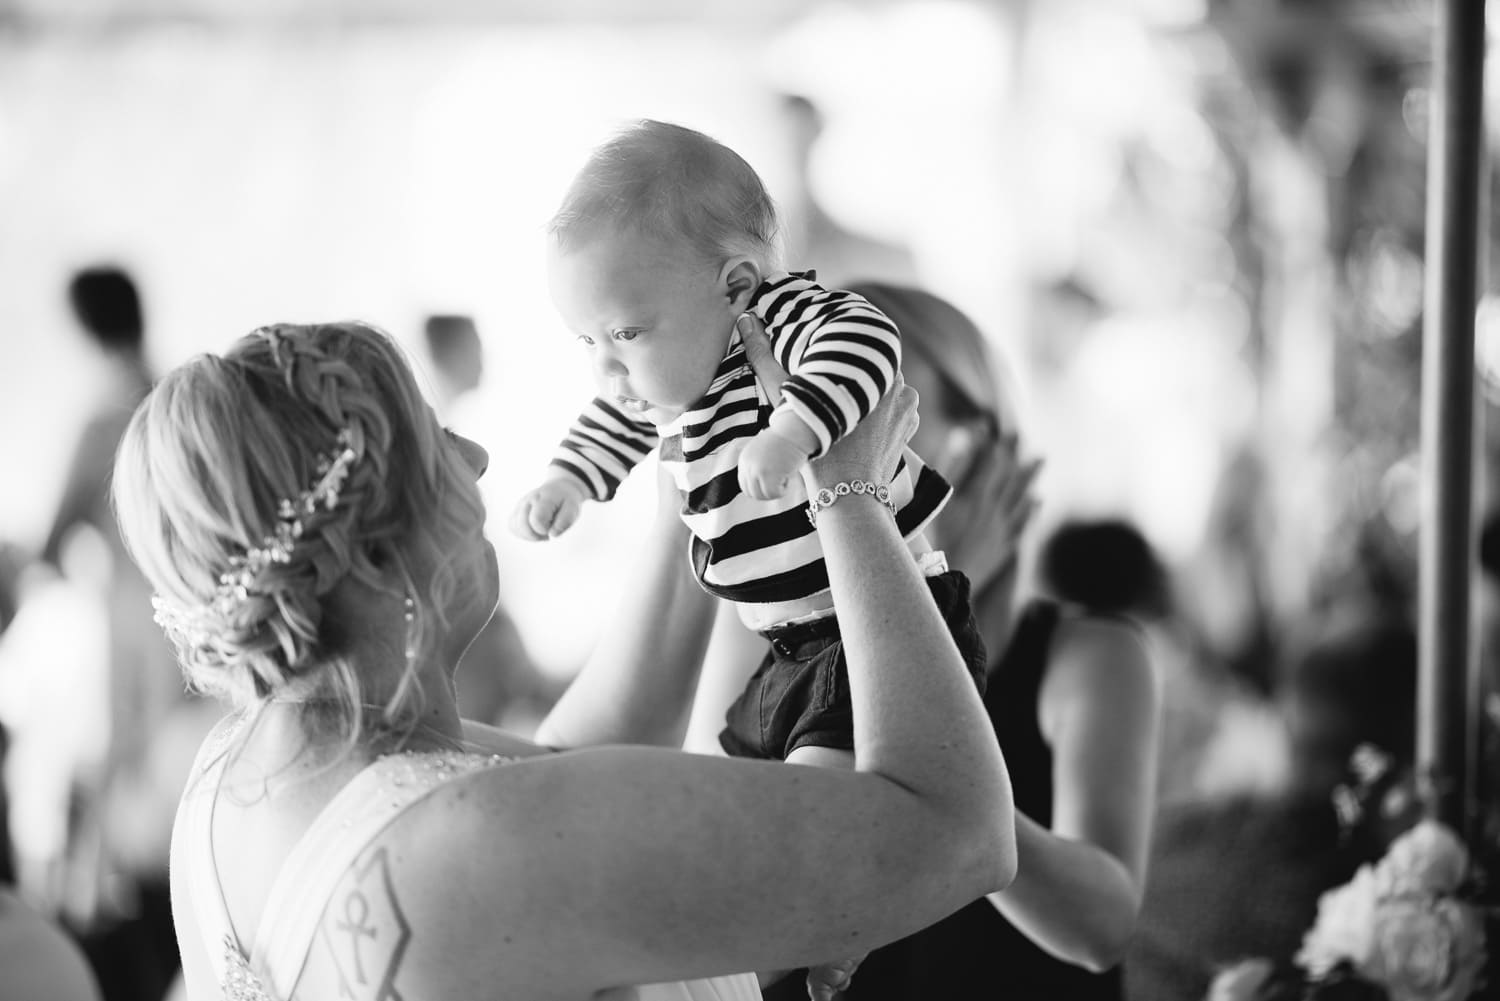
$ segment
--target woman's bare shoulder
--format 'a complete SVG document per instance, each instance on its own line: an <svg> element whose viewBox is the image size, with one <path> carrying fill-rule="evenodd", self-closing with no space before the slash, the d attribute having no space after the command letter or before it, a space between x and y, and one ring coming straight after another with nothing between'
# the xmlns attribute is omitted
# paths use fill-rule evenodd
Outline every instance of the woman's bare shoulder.
<svg viewBox="0 0 1500 1001"><path fill-rule="evenodd" d="M578 820L576 791L567 786L579 769L551 759L574 756L536 753L528 755L474 754L472 766L455 769L369 842L334 886L307 970L308 983L333 985L358 963L369 977L372 969L418 996L569 996L569 969L582 975L574 916L599 904L585 895L567 894L565 873L593 865L570 836ZM602 802L595 827L607 826L610 812Z"/></svg>
<svg viewBox="0 0 1500 1001"><path fill-rule="evenodd" d="M1042 689L1042 705L1076 705L1081 702L1151 701L1157 698L1158 684L1152 660L1149 636L1141 624L1122 617L1076 614L1062 616L1057 623Z"/></svg>

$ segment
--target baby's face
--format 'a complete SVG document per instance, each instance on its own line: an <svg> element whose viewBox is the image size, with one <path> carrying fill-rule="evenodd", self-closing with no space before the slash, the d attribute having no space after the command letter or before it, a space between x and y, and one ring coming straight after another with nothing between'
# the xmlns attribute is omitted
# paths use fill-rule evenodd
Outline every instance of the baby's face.
<svg viewBox="0 0 1500 1001"><path fill-rule="evenodd" d="M562 250L555 243L549 248L548 274L551 297L567 327L586 348L600 395L613 401L627 413L659 425L668 423L701 398L707 390L724 355L735 316L725 281L712 266L696 259L687 248L678 248L658 239L611 231L571 250Z"/></svg>

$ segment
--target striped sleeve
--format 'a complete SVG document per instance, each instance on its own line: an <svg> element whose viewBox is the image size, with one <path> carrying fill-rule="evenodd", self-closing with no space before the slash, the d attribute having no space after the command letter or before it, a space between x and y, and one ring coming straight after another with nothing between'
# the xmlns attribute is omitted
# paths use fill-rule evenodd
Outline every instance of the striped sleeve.
<svg viewBox="0 0 1500 1001"><path fill-rule="evenodd" d="M657 433L652 423L631 419L601 398L595 398L574 423L554 454L551 465L581 482L595 501L607 501L613 498L618 488L630 471L645 458L658 443Z"/></svg>
<svg viewBox="0 0 1500 1001"><path fill-rule="evenodd" d="M779 407L790 408L813 430L819 444L812 457L822 454L869 413L894 383L902 355L896 324L861 297L846 294L830 307L820 303L821 316L810 318L796 338L797 347L783 361L792 375L782 386L783 400Z"/></svg>

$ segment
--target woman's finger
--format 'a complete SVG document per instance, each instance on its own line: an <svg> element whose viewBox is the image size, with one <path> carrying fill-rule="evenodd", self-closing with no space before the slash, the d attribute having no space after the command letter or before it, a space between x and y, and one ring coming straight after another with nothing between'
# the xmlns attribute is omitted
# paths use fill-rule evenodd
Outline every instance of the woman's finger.
<svg viewBox="0 0 1500 1001"><path fill-rule="evenodd" d="M1041 460L1033 460L1012 469L1007 477L999 484L994 494L994 502L1008 511L1020 510L1033 496L1033 486L1042 466Z"/></svg>
<svg viewBox="0 0 1500 1001"><path fill-rule="evenodd" d="M762 321L752 313L744 312L736 319L736 328L740 335L748 361L751 366L762 389L773 407L779 405L781 398L781 385L788 377L788 372L775 358Z"/></svg>
<svg viewBox="0 0 1500 1001"><path fill-rule="evenodd" d="M1022 537L1036 507L1031 487L1040 468L1040 460L1019 463L1016 442L1003 439L977 455L959 484L944 516L958 534L944 541L944 549L964 554L961 568L979 585L1004 572L1015 563Z"/></svg>

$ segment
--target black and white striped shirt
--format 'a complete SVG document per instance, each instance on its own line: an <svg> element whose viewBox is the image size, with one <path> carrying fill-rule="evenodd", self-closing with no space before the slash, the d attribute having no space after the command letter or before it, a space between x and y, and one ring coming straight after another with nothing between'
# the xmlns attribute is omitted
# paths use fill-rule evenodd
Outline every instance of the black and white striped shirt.
<svg viewBox="0 0 1500 1001"><path fill-rule="evenodd" d="M753 603L797 601L828 589L828 579L816 533L806 516L808 498L800 478L794 476L782 497L760 501L739 490L738 459L747 442L767 425L773 411L748 362L737 331L709 387L699 401L661 428L628 416L604 398L595 399L570 429L552 463L582 482L595 500L609 501L626 475L654 448L686 499L680 515L692 534L690 553L694 572L707 591L732 601ZM900 336L893 322L856 293L820 288L809 274L778 274L764 281L748 307L764 322L775 358L789 372L780 406L792 409L815 431L818 456L866 416L892 385L900 364ZM908 448L890 486L900 530L907 539L919 533L946 503L952 488Z"/></svg>

